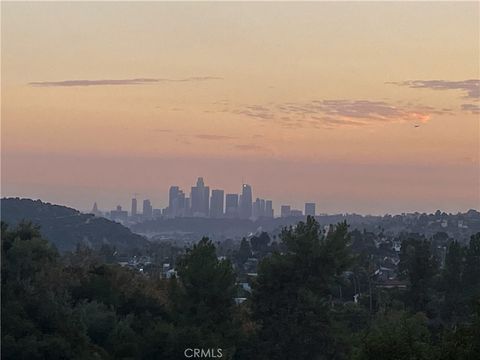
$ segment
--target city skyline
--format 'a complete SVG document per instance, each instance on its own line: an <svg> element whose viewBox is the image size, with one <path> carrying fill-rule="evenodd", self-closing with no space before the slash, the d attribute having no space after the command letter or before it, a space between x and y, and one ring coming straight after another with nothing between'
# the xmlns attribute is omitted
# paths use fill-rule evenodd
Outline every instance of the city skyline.
<svg viewBox="0 0 480 360"><path fill-rule="evenodd" d="M128 3L2 2L2 22L2 195L36 198L88 211L95 200L104 208L114 209L119 200L127 210L134 193L140 193L154 204L166 204L171 183L190 191L190 179L202 175L210 180L210 189L224 189L225 193L238 193L238 184L251 183L262 197L303 210L303 201L315 202L322 212L372 214L443 211L456 213L480 206L479 114L480 78L479 3L422 2L284 3ZM122 202L118 194L128 194Z"/></svg>
<svg viewBox="0 0 480 360"><path fill-rule="evenodd" d="M253 187L249 184L242 184L240 193L227 193L222 189L216 188L211 190L206 184L203 177L198 177L195 185L191 187L191 191L187 194L179 185L170 185L168 192L168 201L164 204L152 204L149 198L143 200L143 210L140 214L137 209L138 203L137 192L131 200L130 211L125 210L127 207L119 203L113 209L103 208L95 201L91 210L86 212L90 212L96 215L105 215L115 220L127 221L127 218L136 219L162 218L190 217L213 218L227 218L250 219L282 217L310 215L314 216L318 215L316 211L316 202L304 202L304 210L290 205L278 204L274 207L275 202L271 199L264 199L258 194L253 195ZM283 211L283 207L288 207L288 214Z"/></svg>

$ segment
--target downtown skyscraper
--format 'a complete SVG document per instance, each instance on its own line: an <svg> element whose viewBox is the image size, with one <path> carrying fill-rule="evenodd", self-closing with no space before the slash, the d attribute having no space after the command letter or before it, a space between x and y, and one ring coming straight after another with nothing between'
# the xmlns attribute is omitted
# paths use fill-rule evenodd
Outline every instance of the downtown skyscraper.
<svg viewBox="0 0 480 360"><path fill-rule="evenodd" d="M229 218L235 218L239 216L239 195L237 194L226 194L225 201L225 216Z"/></svg>
<svg viewBox="0 0 480 360"><path fill-rule="evenodd" d="M149 199L145 199L143 202L143 215L144 219L151 219L153 215L153 209L151 203Z"/></svg>
<svg viewBox="0 0 480 360"><path fill-rule="evenodd" d="M266 200L265 205L265 217L269 218L273 218L274 217L274 213L272 200Z"/></svg>
<svg viewBox="0 0 480 360"><path fill-rule="evenodd" d="M177 186L171 186L169 192L169 204L167 212L167 216L172 217L178 217L185 216L186 212L186 202L185 193Z"/></svg>
<svg viewBox="0 0 480 360"><path fill-rule="evenodd" d="M132 198L131 203L131 215L132 217L136 217L137 215L137 200L136 198Z"/></svg>
<svg viewBox="0 0 480 360"><path fill-rule="evenodd" d="M206 185L202 176L197 179L196 185L191 187L190 197L187 197L185 193L179 186L173 185L169 188L168 198L169 200L168 205L162 212L161 216L169 218L185 217L228 218L233 219L237 218L255 220L274 217L274 212L272 200L266 200L262 198L256 198L254 202L252 200L252 187L248 184L242 184L241 194L231 193L225 194L224 189L215 189L210 192L210 187Z"/></svg>
<svg viewBox="0 0 480 360"><path fill-rule="evenodd" d="M202 177L199 177L195 186L191 188L191 212L194 217L209 217L209 204L210 188L204 184L204 181Z"/></svg>
<svg viewBox="0 0 480 360"><path fill-rule="evenodd" d="M216 189L212 190L210 202L210 217L213 218L222 218L224 215L224 190L220 190Z"/></svg>
<svg viewBox="0 0 480 360"><path fill-rule="evenodd" d="M252 216L252 190L251 186L247 184L243 184L242 187L242 193L240 197L240 204L239 202L240 209L240 213L239 211L240 218L245 219L250 219Z"/></svg>

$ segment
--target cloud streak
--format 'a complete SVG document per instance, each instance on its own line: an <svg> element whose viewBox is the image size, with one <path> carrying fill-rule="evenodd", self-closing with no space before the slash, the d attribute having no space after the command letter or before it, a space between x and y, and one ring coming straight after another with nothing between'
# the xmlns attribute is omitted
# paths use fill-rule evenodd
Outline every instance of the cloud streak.
<svg viewBox="0 0 480 360"><path fill-rule="evenodd" d="M476 100L477 102L480 98L480 79L470 79L466 80L458 81L436 80L414 80L398 82L388 82L388 84L392 84L402 86L406 86L412 88L419 88L435 90L459 90L464 92L463 98Z"/></svg>
<svg viewBox="0 0 480 360"><path fill-rule="evenodd" d="M239 150L246 151L264 151L268 150L264 147L256 144L238 144L233 147Z"/></svg>
<svg viewBox="0 0 480 360"><path fill-rule="evenodd" d="M199 134L194 136L196 137L196 138L204 140L210 140L214 141L225 140L232 140L238 138L236 137L223 135L207 134Z"/></svg>
<svg viewBox="0 0 480 360"><path fill-rule="evenodd" d="M466 103L468 104L462 104L461 107L463 111L469 112L473 114L480 114L480 105L478 104L472 104Z"/></svg>
<svg viewBox="0 0 480 360"><path fill-rule="evenodd" d="M214 80L223 80L223 77L207 76L203 76L201 77L191 77L178 79L162 78L143 78L121 79L107 79L89 80L85 79L79 80L47 81L31 82L27 84L34 87L76 87L99 86L113 86L136 85L146 85L160 83L171 83L194 82L200 82Z"/></svg>
<svg viewBox="0 0 480 360"><path fill-rule="evenodd" d="M354 127L395 122L427 122L435 114L445 114L445 111L426 106L414 105L408 105L396 106L384 101L378 101L351 99L334 99L332 100L316 100L299 103L288 103L269 105L247 105L228 111L235 114L246 116L259 121L273 121L284 127L291 128L305 127L318 128L349 127Z"/></svg>
<svg viewBox="0 0 480 360"><path fill-rule="evenodd" d="M290 114L305 115L311 115L324 114L326 118L341 120L353 123L361 123L365 121L375 121L410 120L420 120L424 121L428 120L428 114L422 109L413 109L400 107L389 104L383 101L358 100L346 99L339 99L337 100L316 100L306 104L283 107L283 110Z"/></svg>
<svg viewBox="0 0 480 360"><path fill-rule="evenodd" d="M265 120L273 119L275 117L274 116L269 108L265 106L259 105L247 105L240 109L233 110L234 113L254 118Z"/></svg>

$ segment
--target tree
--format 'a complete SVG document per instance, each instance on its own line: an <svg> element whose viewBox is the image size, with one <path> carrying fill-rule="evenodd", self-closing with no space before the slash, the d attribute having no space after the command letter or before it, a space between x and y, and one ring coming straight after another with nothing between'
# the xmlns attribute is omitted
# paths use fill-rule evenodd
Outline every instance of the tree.
<svg viewBox="0 0 480 360"><path fill-rule="evenodd" d="M270 237L267 232L263 232L258 236L253 236L250 240L252 250L256 252L265 252L268 250L268 246L270 242Z"/></svg>
<svg viewBox="0 0 480 360"><path fill-rule="evenodd" d="M240 324L235 321L235 308L234 299L236 291L235 286L235 275L229 260L219 260L216 255L214 244L207 238L203 238L200 242L193 246L179 261L177 265L178 280L173 278L170 293L170 304L172 308L174 324L177 328L176 339L178 350L176 358L183 356L183 350L188 347L215 348L223 348L225 357L231 356L235 351L235 340L239 335Z"/></svg>
<svg viewBox="0 0 480 360"><path fill-rule="evenodd" d="M252 252L251 249L250 244L244 237L241 241L240 246L238 253L238 262L241 266L245 263L248 258L252 256Z"/></svg>
<svg viewBox="0 0 480 360"><path fill-rule="evenodd" d="M480 282L480 233L471 236L470 242L465 254L465 261L464 282L467 287L471 288L474 293L476 289L479 292Z"/></svg>
<svg viewBox="0 0 480 360"><path fill-rule="evenodd" d="M252 297L252 314L259 326L257 357L263 359L290 359L294 358L313 359L340 357L338 342L336 338L329 309L330 305L331 288L350 262L350 256L347 248L348 236L346 223L340 223L324 237L320 233L318 224L313 217L308 217L306 222L300 222L296 227L283 230L281 238L287 249L285 254L274 253L271 257L266 258L260 263L257 280L254 285Z"/></svg>
<svg viewBox="0 0 480 360"><path fill-rule="evenodd" d="M442 313L443 317L447 320L456 315L460 315L464 312L462 286L463 288L462 277L464 270L464 248L456 241L452 241L448 247L445 258L445 266L442 275L442 285L445 295L445 300Z"/></svg>
<svg viewBox="0 0 480 360"><path fill-rule="evenodd" d="M56 250L40 235L39 228L29 223L21 223L11 231L2 222L2 359L64 359L159 358L167 351L169 344L164 344L164 339L171 340L164 334L168 333L161 284L155 283L141 274L119 266L102 264L95 260L98 254L85 251L80 251L68 256L68 261L62 262ZM156 329L167 329L161 332Z"/></svg>
<svg viewBox="0 0 480 360"><path fill-rule="evenodd" d="M353 357L357 360L423 360L436 359L434 351L435 349L431 341L426 318L424 314L409 315L405 312L393 312L385 314L379 314L370 328L363 335L359 352Z"/></svg>
<svg viewBox="0 0 480 360"><path fill-rule="evenodd" d="M469 322L457 324L449 329L446 329L442 335L438 360L472 360L480 358L480 298L477 298L475 303L473 305L474 311Z"/></svg>
<svg viewBox="0 0 480 360"><path fill-rule="evenodd" d="M424 239L412 238L408 238L402 242L402 244L399 256L400 257L399 270L401 277L406 278L410 281L410 288L407 297L407 304L416 312L425 310L429 299L429 290L431 286L431 282L434 276L438 271L438 263L436 259L432 254L430 248L430 242Z"/></svg>
<svg viewBox="0 0 480 360"><path fill-rule="evenodd" d="M89 347L89 341L77 317L75 317L70 306L68 293L66 289L58 253L46 240L41 238L39 227L27 222L21 222L15 229L9 230L7 225L2 223L2 352L2 358L9 359L60 359L95 358L96 351Z"/></svg>

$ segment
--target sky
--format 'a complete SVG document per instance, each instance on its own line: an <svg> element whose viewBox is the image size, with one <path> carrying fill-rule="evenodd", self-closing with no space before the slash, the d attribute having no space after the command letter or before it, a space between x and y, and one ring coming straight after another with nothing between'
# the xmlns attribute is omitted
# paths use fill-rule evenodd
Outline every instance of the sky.
<svg viewBox="0 0 480 360"><path fill-rule="evenodd" d="M2 196L30 197L89 211L96 200L100 209L108 210L119 204L127 208L131 197L150 198L155 208L167 206L169 185L178 185L188 192L200 175L210 187L239 193L243 181L252 185L254 197L272 199L277 210L283 203L302 210L304 202L317 202L317 212L376 214L442 210L454 212L480 208L479 3L418 2L312 3L127 3L117 2L1 3L1 163Z"/></svg>

